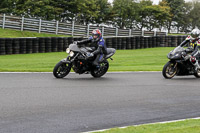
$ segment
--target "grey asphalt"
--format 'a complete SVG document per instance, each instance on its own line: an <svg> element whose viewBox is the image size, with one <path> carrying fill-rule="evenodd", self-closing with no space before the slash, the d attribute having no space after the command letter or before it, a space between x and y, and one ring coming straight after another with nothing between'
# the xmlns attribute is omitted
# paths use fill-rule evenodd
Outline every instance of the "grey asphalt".
<svg viewBox="0 0 200 133"><path fill-rule="evenodd" d="M107 73L103 78L95 79L89 75L85 75L69 74L65 79L55 79L51 73L0 73L0 133L73 133L90 131L109 128L148 123L180 119L198 117L200 116L200 79L197 79L193 76L179 77L169 80L163 79L161 72L134 72L130 73Z"/></svg>

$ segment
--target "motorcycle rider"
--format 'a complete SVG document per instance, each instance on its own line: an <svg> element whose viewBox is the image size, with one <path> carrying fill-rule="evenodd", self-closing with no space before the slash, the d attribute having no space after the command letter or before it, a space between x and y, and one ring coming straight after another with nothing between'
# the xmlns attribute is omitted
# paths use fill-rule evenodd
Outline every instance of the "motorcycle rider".
<svg viewBox="0 0 200 133"><path fill-rule="evenodd" d="M193 53L192 51L191 55L187 55L185 58L185 60L190 59L190 61L195 67L196 72L199 68L200 70L200 66L198 62L197 57L200 57L199 49L200 47L200 30L198 29L193 29L191 33L192 34L188 36L180 45L180 47L182 47L189 42L190 43L190 47L193 47Z"/></svg>
<svg viewBox="0 0 200 133"><path fill-rule="evenodd" d="M75 42L75 43L80 44L84 44L91 43L91 45L94 50L92 53L88 53L87 56L88 58L96 56L95 60L93 61L93 65L97 66L98 68L99 66L99 62L101 62L104 56L104 54L105 56L107 52L107 48L105 42L103 38L100 30L98 29L96 29L92 31L92 36L90 38L80 41Z"/></svg>

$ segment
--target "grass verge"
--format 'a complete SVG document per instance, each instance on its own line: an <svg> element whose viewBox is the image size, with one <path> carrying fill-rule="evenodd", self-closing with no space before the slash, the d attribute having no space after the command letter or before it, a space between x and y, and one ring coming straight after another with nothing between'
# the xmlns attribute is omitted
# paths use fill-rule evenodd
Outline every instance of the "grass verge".
<svg viewBox="0 0 200 133"><path fill-rule="evenodd" d="M164 65L168 60L166 56L169 51L173 49L173 48L168 47L164 47L162 48L149 48L145 49L127 50L117 50L115 55L113 57L113 61L109 60L110 64L109 71L161 71ZM3 72L8 72L6 71L15 72L52 72L53 69L56 64L57 63L62 59L68 56L65 52L53 52L51 53L46 53L28 54L6 55L1 55L0 58L0 71Z"/></svg>
<svg viewBox="0 0 200 133"><path fill-rule="evenodd" d="M199 133L200 131L200 120L198 119L190 119L186 120L177 122L173 122L162 124L148 124L137 126L131 126L123 129L115 128L108 130L107 130L103 132L94 132L97 133Z"/></svg>
<svg viewBox="0 0 200 133"><path fill-rule="evenodd" d="M0 28L0 37L3 38L10 38L25 37L70 37L66 35L59 35L53 34L41 33L26 31L15 30L9 29L4 29Z"/></svg>

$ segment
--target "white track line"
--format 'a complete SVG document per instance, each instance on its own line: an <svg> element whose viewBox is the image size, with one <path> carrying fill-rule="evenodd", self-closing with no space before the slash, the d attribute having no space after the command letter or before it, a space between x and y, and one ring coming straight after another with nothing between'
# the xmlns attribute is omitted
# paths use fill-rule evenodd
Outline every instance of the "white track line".
<svg viewBox="0 0 200 133"><path fill-rule="evenodd" d="M113 127L116 128L122 129L132 126L138 126L145 125L158 124L163 124L167 123L178 122L187 120L192 119L200 119L200 117L195 117L197 118L191 118L176 120L166 121L162 122L148 123L145 124L133 125L121 127ZM112 129L112 128L108 129L104 129L92 131L84 132L81 133L91 133L98 132L102 132Z"/></svg>
<svg viewBox="0 0 200 133"><path fill-rule="evenodd" d="M155 72L159 72L159 73L162 71L121 71L117 72L106 72L109 73L147 73L150 72L148 73ZM29 73L54 73L52 72L0 72L1 73L17 73L21 74L26 73L24 74ZM74 72L69 72L72 73L76 73Z"/></svg>

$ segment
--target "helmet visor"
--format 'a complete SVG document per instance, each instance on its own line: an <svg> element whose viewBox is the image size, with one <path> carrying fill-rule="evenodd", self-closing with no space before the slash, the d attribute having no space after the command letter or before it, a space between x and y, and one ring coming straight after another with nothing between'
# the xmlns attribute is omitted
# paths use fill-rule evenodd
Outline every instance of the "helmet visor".
<svg viewBox="0 0 200 133"><path fill-rule="evenodd" d="M99 39L99 34L92 34L92 36L95 41Z"/></svg>
<svg viewBox="0 0 200 133"><path fill-rule="evenodd" d="M198 34L193 34L192 32L191 37L193 38L197 38L198 36Z"/></svg>

